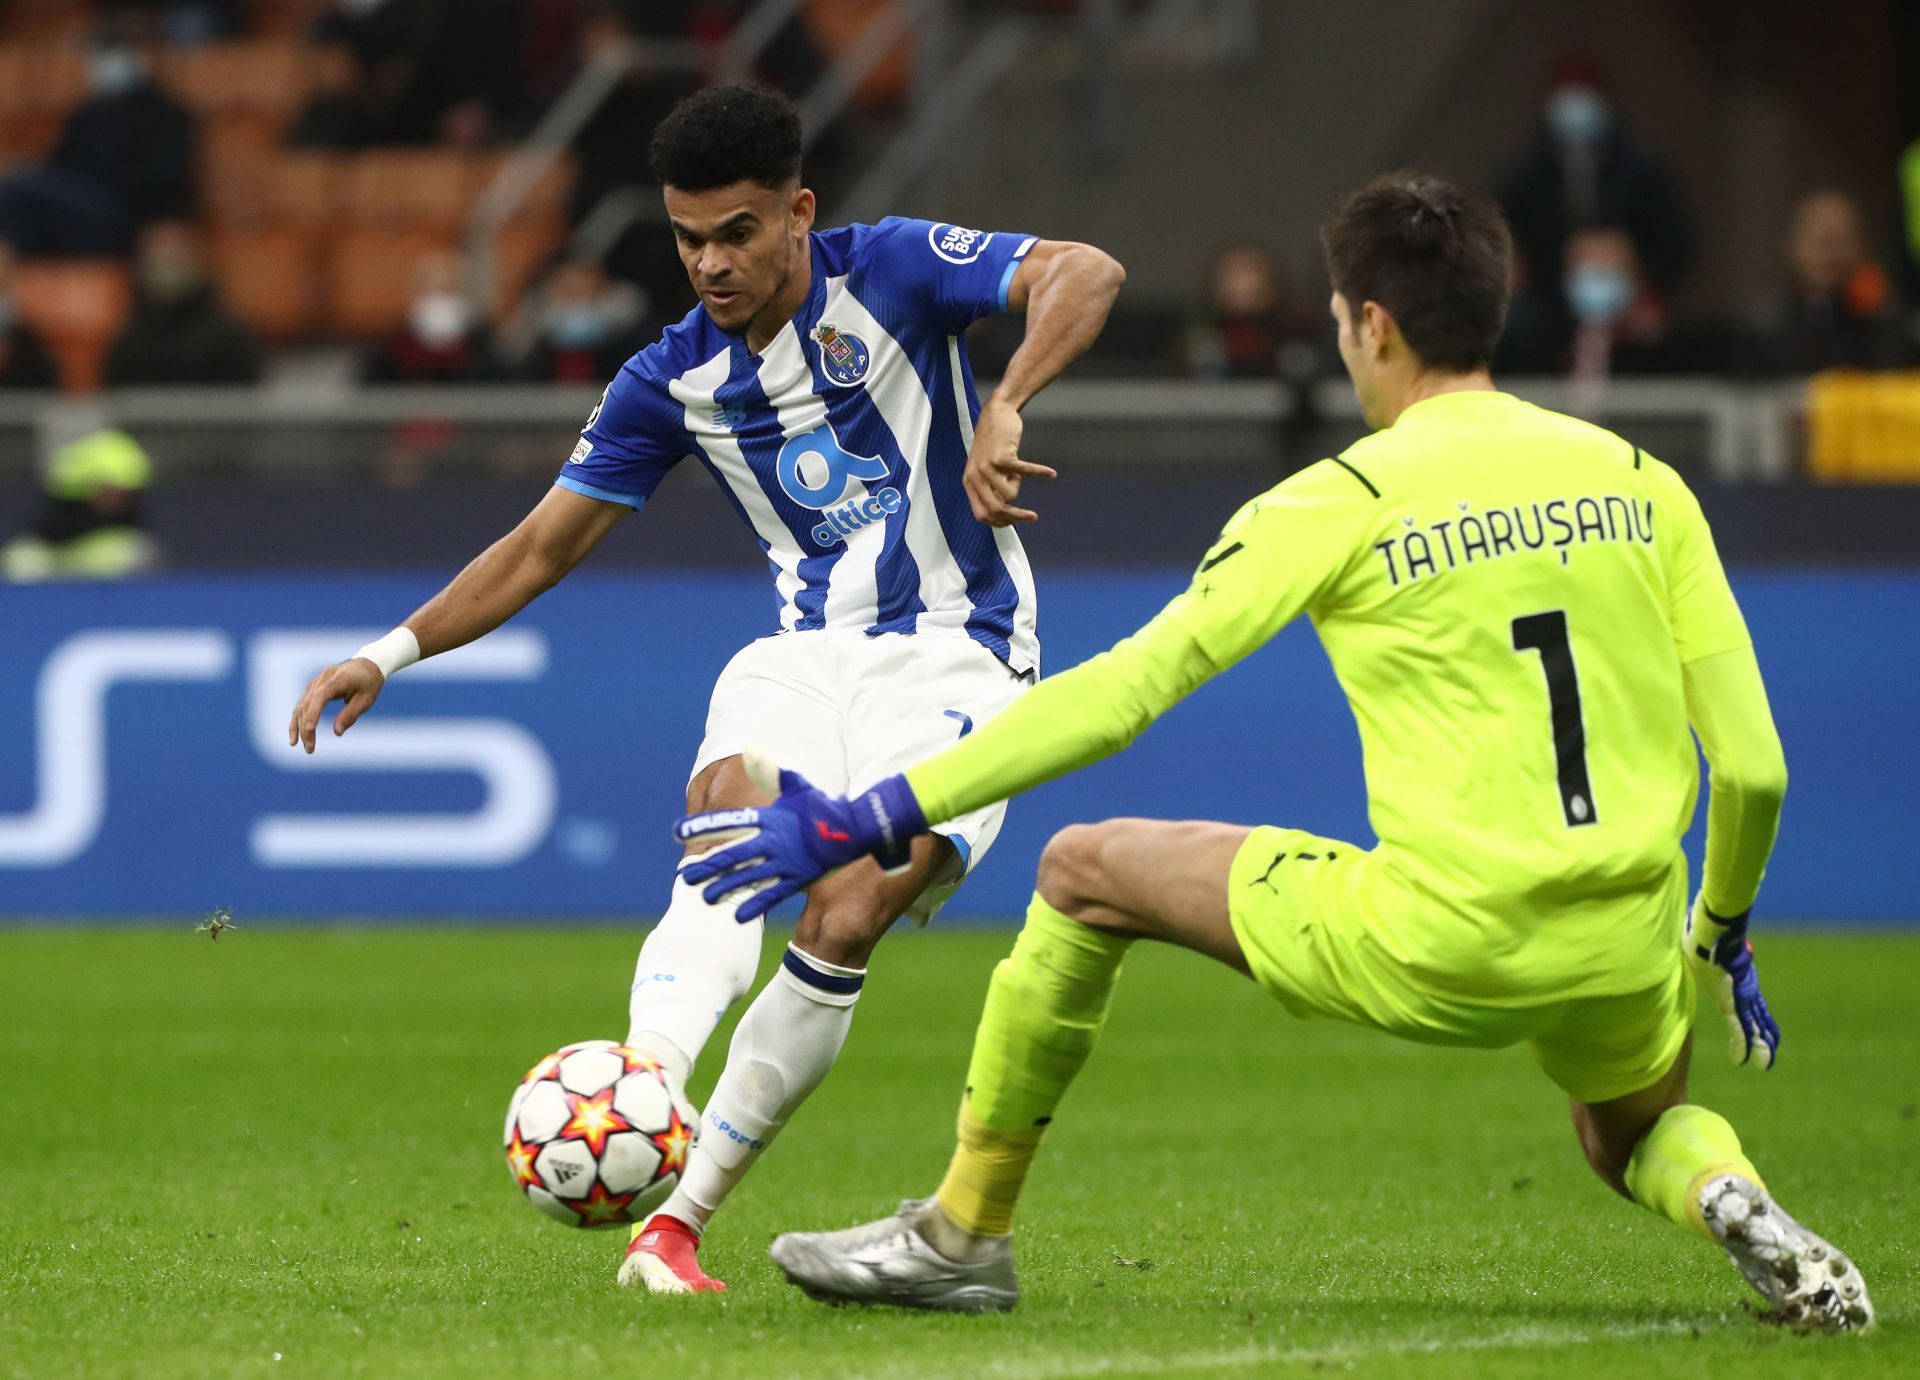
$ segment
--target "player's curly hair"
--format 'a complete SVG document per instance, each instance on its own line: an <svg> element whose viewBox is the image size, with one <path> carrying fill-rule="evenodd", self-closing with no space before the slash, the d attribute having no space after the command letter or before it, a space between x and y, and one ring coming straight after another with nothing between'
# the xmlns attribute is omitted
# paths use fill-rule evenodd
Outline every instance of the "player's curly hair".
<svg viewBox="0 0 1920 1380"><path fill-rule="evenodd" d="M1511 235L1500 208L1491 198L1435 176L1416 172L1398 172L1377 177L1351 193L1322 228L1321 239L1329 278L1356 317L1367 300L1387 310L1414 354L1429 368L1465 373L1488 366L1504 327L1511 289L1513 254Z"/></svg>
<svg viewBox="0 0 1920 1380"><path fill-rule="evenodd" d="M747 83L709 87L681 101L658 126L650 146L650 168L659 184L683 191L704 191L746 181L777 189L798 180L801 171L802 127L799 109L784 94Z"/></svg>

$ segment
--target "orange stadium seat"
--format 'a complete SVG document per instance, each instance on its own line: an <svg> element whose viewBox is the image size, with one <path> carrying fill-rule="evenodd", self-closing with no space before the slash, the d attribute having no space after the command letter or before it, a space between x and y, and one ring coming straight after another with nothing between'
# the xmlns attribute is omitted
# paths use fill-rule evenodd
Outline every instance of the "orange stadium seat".
<svg viewBox="0 0 1920 1380"><path fill-rule="evenodd" d="M835 56L856 42L866 26L895 6L895 0L807 0L804 11L805 24L821 50ZM903 38L869 72L857 90L858 103L870 109L896 109L904 100L912 63L913 47L911 38Z"/></svg>
<svg viewBox="0 0 1920 1380"><path fill-rule="evenodd" d="M465 222L475 190L471 156L459 151L413 149L374 151L349 159L344 170L340 208L346 218L362 226L411 226L453 233Z"/></svg>
<svg viewBox="0 0 1920 1380"><path fill-rule="evenodd" d="M203 159L201 166L203 199L209 218L216 227L231 228L269 224L315 232L330 228L337 219L342 160L336 155L321 153L294 153L249 149L222 159Z"/></svg>
<svg viewBox="0 0 1920 1380"><path fill-rule="evenodd" d="M234 111L202 120L199 132L199 159L202 167L231 160L244 160L277 149L284 124L283 117L262 112Z"/></svg>
<svg viewBox="0 0 1920 1380"><path fill-rule="evenodd" d="M497 236L494 245L494 274L492 310L497 320L511 311L547 262L560 248L565 239L566 221L556 215L540 218L516 219Z"/></svg>
<svg viewBox="0 0 1920 1380"><path fill-rule="evenodd" d="M199 164L201 202L205 216L211 227L218 229L260 225L275 219L271 197L278 161L273 155L260 151L249 153L221 159L201 158Z"/></svg>
<svg viewBox="0 0 1920 1380"><path fill-rule="evenodd" d="M48 44L82 40L95 22L94 7L83 0L7 0L0 8L0 23L7 38L15 42Z"/></svg>
<svg viewBox="0 0 1920 1380"><path fill-rule="evenodd" d="M572 190L576 166L570 158L563 158L547 169L516 211L515 219L542 219L566 213ZM472 167L472 201L476 204L508 164L512 155L497 153L479 156Z"/></svg>
<svg viewBox="0 0 1920 1380"><path fill-rule="evenodd" d="M327 315L333 333L345 338L366 341L378 339L397 328L404 321L414 287L414 274L422 258L431 253L456 247L453 235L418 229L363 228L349 226L333 238L329 261Z"/></svg>
<svg viewBox="0 0 1920 1380"><path fill-rule="evenodd" d="M0 114L0 167L40 161L49 153L57 140L60 129L60 121L44 116Z"/></svg>
<svg viewBox="0 0 1920 1380"><path fill-rule="evenodd" d="M36 261L22 264L16 272L16 298L22 318L44 338L60 366L62 381L70 392L89 392L98 388L103 378L106 353L126 321L131 302L131 273L123 263L88 261Z"/></svg>
<svg viewBox="0 0 1920 1380"><path fill-rule="evenodd" d="M273 158L267 175L266 198L273 217L282 223L313 227L329 226L338 217L344 161L340 156L326 153L279 153Z"/></svg>
<svg viewBox="0 0 1920 1380"><path fill-rule="evenodd" d="M37 48L30 51L30 65L25 85L35 110L62 120L85 99L87 92L86 58L84 52L71 46Z"/></svg>
<svg viewBox="0 0 1920 1380"><path fill-rule="evenodd" d="M30 109L26 86L34 50L20 45L0 45L0 118L6 118Z"/></svg>
<svg viewBox="0 0 1920 1380"><path fill-rule="evenodd" d="M212 240L212 261L224 300L259 336L276 344L311 336L319 325L319 290L326 267L317 236L299 229L281 228L218 233Z"/></svg>
<svg viewBox="0 0 1920 1380"><path fill-rule="evenodd" d="M306 45L288 40L257 40L218 43L165 51L159 61L157 75L161 83L190 111L203 116L243 111L279 115L283 120L305 101L312 79L312 59Z"/></svg>
<svg viewBox="0 0 1920 1380"><path fill-rule="evenodd" d="M249 0L246 5L247 31L264 37L297 38L305 34L328 6L329 0Z"/></svg>

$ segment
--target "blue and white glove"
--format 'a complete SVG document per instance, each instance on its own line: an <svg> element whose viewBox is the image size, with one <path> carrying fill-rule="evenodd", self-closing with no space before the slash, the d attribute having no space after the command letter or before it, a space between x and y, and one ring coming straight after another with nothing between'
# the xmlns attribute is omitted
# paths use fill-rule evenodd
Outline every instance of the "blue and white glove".
<svg viewBox="0 0 1920 1380"><path fill-rule="evenodd" d="M1686 955L1698 981L1712 994L1729 1027L1729 1056L1736 1066L1754 1062L1763 1070L1772 1067L1783 1036L1762 994L1747 933L1750 911L1724 918L1712 914L1701 899L1697 899L1687 918L1684 942Z"/></svg>
<svg viewBox="0 0 1920 1380"><path fill-rule="evenodd" d="M871 854L889 874L907 869L912 839L928 831L926 818L903 775L892 776L852 799L828 796L795 771L777 771L778 798L768 806L706 812L680 818L674 832L682 843L747 836L701 855L681 868L680 875L693 886L709 881L702 894L711 904L741 890L753 892L735 912L740 923L752 921L827 873ZM771 765L750 755L748 767L757 782L773 775Z"/></svg>

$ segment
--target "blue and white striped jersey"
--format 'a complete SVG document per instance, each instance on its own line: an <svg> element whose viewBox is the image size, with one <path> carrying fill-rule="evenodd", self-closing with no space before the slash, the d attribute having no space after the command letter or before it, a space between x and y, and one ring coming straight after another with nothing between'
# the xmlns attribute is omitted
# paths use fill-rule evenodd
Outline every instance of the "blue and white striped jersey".
<svg viewBox="0 0 1920 1380"><path fill-rule="evenodd" d="M769 557L779 599L781 629L862 628L870 632L941 632L970 635L1022 674L1037 669L1036 608L1030 568L1015 534L976 521L961 483L979 406L961 333L976 319L1006 307L1011 279L1036 239L898 218L811 234L812 286L805 304L759 356L714 325L702 305L628 362L610 385L557 482L575 492L640 508L672 465L692 454L714 475Z"/></svg>

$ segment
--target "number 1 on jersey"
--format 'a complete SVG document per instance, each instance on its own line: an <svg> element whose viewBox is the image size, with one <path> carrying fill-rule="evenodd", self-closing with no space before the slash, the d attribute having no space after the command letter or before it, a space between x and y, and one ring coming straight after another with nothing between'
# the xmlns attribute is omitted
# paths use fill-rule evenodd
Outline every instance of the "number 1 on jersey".
<svg viewBox="0 0 1920 1380"><path fill-rule="evenodd" d="M1586 755L1586 740L1579 684L1564 611L1554 610L1515 618L1512 622L1512 644L1515 652L1538 651L1548 691L1557 767L1557 779L1566 826L1575 827L1597 822L1597 809L1593 802Z"/></svg>

